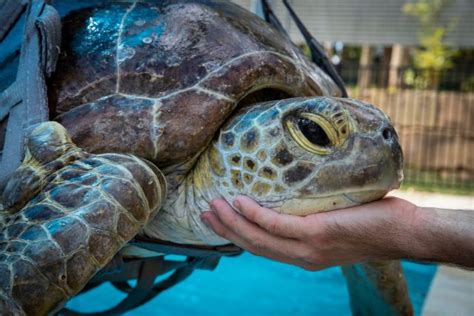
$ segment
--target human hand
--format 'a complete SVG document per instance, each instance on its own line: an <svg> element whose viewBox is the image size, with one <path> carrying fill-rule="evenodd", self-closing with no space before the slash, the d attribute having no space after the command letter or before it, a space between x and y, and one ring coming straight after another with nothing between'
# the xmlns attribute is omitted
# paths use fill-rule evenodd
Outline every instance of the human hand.
<svg viewBox="0 0 474 316"><path fill-rule="evenodd" d="M413 229L412 225L416 206L406 201L395 198L389 198L356 207L309 215L304 217L280 214L272 210L260 206L250 198L243 196L238 196L234 202L237 213L224 199L216 199L211 202L211 211L205 212L201 215L201 219L220 236L255 254L279 261L299 266L309 270L318 270L331 266L378 259L393 259L404 256L406 246L410 244L414 246L415 241L410 240L407 233Z"/></svg>

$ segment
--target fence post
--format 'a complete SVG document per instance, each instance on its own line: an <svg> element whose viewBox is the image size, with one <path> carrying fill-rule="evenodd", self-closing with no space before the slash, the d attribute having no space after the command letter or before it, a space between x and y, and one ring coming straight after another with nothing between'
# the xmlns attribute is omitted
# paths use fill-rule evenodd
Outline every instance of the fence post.
<svg viewBox="0 0 474 316"><path fill-rule="evenodd" d="M363 45L359 65L358 87L361 91L365 89L369 86L371 79L371 70L370 66L372 62L372 57L374 48L369 45Z"/></svg>
<svg viewBox="0 0 474 316"><path fill-rule="evenodd" d="M396 44L392 46L392 50L389 69L390 69L389 76L388 85L389 89L397 88L399 82L399 76L402 74L399 71L400 67L404 64L407 58L407 48L400 44Z"/></svg>

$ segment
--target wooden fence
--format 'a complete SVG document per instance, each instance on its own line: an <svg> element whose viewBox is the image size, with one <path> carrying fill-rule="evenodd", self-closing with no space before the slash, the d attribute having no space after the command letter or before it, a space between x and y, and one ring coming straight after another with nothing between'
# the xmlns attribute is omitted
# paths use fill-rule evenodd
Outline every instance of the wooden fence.
<svg viewBox="0 0 474 316"><path fill-rule="evenodd" d="M380 108L389 115L396 128L404 153L406 180L411 181L433 183L450 186L465 186L474 189L474 93L470 92L402 89L373 88L359 89L354 88L349 91L351 97L357 98L373 104Z"/></svg>

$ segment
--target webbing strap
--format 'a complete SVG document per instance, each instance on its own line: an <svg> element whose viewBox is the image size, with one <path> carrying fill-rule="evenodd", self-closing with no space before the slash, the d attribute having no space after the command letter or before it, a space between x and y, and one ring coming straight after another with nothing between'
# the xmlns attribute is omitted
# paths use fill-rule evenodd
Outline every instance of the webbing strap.
<svg viewBox="0 0 474 316"><path fill-rule="evenodd" d="M0 3L0 12L3 12L0 16L0 41L2 41L7 35L14 26L22 14L25 9L27 4L27 0L5 0Z"/></svg>
<svg viewBox="0 0 474 316"><path fill-rule="evenodd" d="M267 0L261 0L262 9L265 20L282 34L289 38L288 34L282 25L277 16L276 16Z"/></svg>
<svg viewBox="0 0 474 316"><path fill-rule="evenodd" d="M91 279L81 293L87 292L106 282L110 282L117 289L128 294L125 298L115 306L105 311L90 313L82 313L66 308L60 311L58 315L78 316L95 315L113 315L122 314L148 302L161 293L182 281L192 274L195 269L214 270L217 266L221 257L239 255L244 251L235 245L217 246L195 246L183 245L162 241L151 241L141 237L131 242L132 245L153 251L163 253L158 257L145 258L123 259L120 252L114 257L112 261ZM166 258L167 254L186 256L186 261L181 261ZM158 276L166 274L173 271L170 276L165 279L155 283ZM128 280L137 280L135 287L130 286Z"/></svg>
<svg viewBox="0 0 474 316"><path fill-rule="evenodd" d="M34 125L49 119L49 112L45 79L54 71L59 52L61 35L60 30L61 26L59 14L51 6L47 5L45 0L33 0L29 2L23 35L19 66L15 82L0 95L0 105L2 109L0 113L4 118L8 112L8 121L2 158L0 166L0 188L2 188L10 175L21 163L24 153L24 137L28 129ZM7 29L12 29L10 24Z"/></svg>
<svg viewBox="0 0 474 316"><path fill-rule="evenodd" d="M115 306L105 311L90 313L83 313L66 308L59 311L58 315L78 316L95 315L116 315L125 313L138 307L148 302L164 291L179 283L191 275L195 269L205 269L212 270L217 266L220 256L215 255L207 257L188 257L186 261L169 260L162 256L150 258L137 259L127 262L123 262L119 270L111 269L116 272L107 273L107 267L100 275L93 278L82 292L83 293L93 289L104 282L109 281L117 289L128 294L125 298ZM158 276L166 274L171 271L175 271L170 276L156 283L155 282ZM127 281L137 279L136 285L133 288Z"/></svg>
<svg viewBox="0 0 474 316"><path fill-rule="evenodd" d="M335 83L341 91L342 97L347 98L348 96L344 83L342 79L337 72L335 68L327 56L322 45L314 38L297 15L287 0L283 0L283 2L290 14L294 22L295 22L304 38L311 52L312 61L326 73Z"/></svg>
<svg viewBox="0 0 474 316"><path fill-rule="evenodd" d="M303 36L311 52L311 60L330 77L338 87L340 89L342 97L348 97L348 95L343 81L330 61L325 52L322 46L311 34L297 15L287 0L283 0L283 2L293 20ZM262 5L265 20L283 35L289 38L289 36L276 15L273 11L267 0L260 0Z"/></svg>

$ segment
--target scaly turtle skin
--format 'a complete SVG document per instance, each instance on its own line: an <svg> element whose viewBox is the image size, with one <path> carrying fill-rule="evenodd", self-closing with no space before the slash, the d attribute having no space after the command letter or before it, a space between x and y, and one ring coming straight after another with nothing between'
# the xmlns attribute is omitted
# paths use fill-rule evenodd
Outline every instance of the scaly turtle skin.
<svg viewBox="0 0 474 316"><path fill-rule="evenodd" d="M64 39L57 74L51 81L49 89L54 121L38 125L29 135L25 160L8 182L2 196L3 211L0 217L0 311L13 314L43 315L60 308L62 303L81 290L90 278L137 234L153 239L200 245L228 244L200 222L199 213L207 209L212 198L223 197L230 201L238 194L250 195L261 204L283 213L301 215L359 204L381 198L401 182L402 155L395 132L388 119L380 110L356 100L333 98L340 93L330 78L304 58L288 40L253 15L225 1L163 1L159 3L122 2L77 10L63 19ZM396 286L387 302L401 301L399 311L407 306L406 289L398 267L390 265L391 285ZM380 265L377 271L390 271Z"/></svg>

